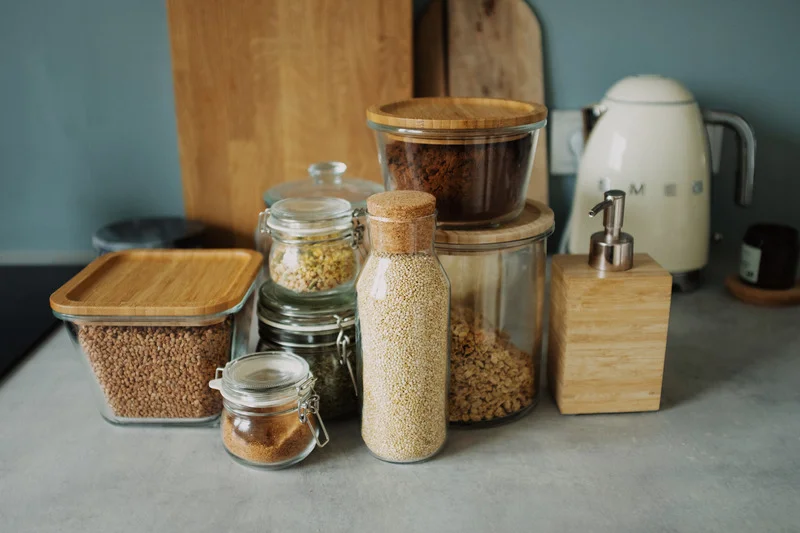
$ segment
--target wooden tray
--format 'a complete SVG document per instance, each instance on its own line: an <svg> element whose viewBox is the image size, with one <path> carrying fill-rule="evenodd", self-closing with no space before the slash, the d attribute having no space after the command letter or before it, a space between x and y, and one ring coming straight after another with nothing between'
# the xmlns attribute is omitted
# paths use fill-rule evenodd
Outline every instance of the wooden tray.
<svg viewBox="0 0 800 533"><path fill-rule="evenodd" d="M746 303L755 305L776 307L783 306L790 306L800 304L800 285L796 285L794 288L785 290L768 290L750 286L742 282L736 274L731 274L725 280L725 286L732 295L738 299Z"/></svg>

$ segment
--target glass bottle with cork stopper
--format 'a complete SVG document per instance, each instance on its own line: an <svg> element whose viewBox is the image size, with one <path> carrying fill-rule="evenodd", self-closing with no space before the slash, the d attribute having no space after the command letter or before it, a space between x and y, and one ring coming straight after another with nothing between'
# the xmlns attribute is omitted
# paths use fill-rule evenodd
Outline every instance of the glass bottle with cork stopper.
<svg viewBox="0 0 800 533"><path fill-rule="evenodd" d="M445 444L447 429L447 392L448 388L450 283L434 251L433 241L436 224L435 199L431 194L415 191L394 191L371 196L367 201L367 220L372 241L371 251L356 285L359 339L361 350L358 360L358 371L361 378L362 437L372 454L385 461L403 463L423 461L435 455Z"/></svg>
<svg viewBox="0 0 800 533"><path fill-rule="evenodd" d="M589 212L591 218L603 211L605 230L591 235L589 255L555 255L552 260L548 362L549 386L561 414L573 414L653 411L659 409L671 298L672 276L647 254L633 254L634 237L622 231L624 215L625 192L611 189L604 194L604 199Z"/></svg>

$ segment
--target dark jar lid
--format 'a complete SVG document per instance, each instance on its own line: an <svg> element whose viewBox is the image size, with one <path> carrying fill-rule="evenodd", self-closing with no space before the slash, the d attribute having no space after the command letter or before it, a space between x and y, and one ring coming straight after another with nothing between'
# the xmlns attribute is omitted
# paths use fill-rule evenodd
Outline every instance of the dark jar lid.
<svg viewBox="0 0 800 533"><path fill-rule="evenodd" d="M312 300L294 296L278 290L275 284L269 280L264 283L259 291L258 307L259 335L266 340L275 341L276 337L283 338L288 337L299 343L303 339L305 344L335 343L339 332L343 330L348 330L355 327L355 310L356 306L355 295L352 291L337 294L323 295Z"/></svg>
<svg viewBox="0 0 800 533"><path fill-rule="evenodd" d="M93 247L101 254L130 249L195 248L201 246L201 240L206 230L205 225L199 221L189 220L178 217L157 217L155 218L142 218L119 221L100 228L94 234L92 238Z"/></svg>

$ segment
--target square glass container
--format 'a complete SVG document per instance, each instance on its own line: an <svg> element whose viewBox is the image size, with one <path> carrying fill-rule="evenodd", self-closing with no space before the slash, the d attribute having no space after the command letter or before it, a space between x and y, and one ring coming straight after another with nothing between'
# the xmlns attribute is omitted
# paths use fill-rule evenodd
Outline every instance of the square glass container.
<svg viewBox="0 0 800 533"><path fill-rule="evenodd" d="M228 250L133 250L111 253L99 257L52 295L50 301L54 314L65 322L72 339L92 373L101 414L107 421L117 424L177 424L200 425L216 421L222 409L222 399L218 392L207 388L217 369L233 358L246 353L252 319L255 287L262 260L261 255L252 250Z"/></svg>

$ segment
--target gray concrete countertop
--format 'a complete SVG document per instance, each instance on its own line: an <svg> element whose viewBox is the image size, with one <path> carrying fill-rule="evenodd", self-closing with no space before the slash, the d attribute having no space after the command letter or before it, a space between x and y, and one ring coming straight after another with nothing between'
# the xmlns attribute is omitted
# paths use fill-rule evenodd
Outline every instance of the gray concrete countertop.
<svg viewBox="0 0 800 533"><path fill-rule="evenodd" d="M96 410L86 373L62 328L0 386L0 532L199 532L246 531L395 532L533 531L650 532L696 531L800 532L800 308L778 310L749 307L726 296L718 274L698 293L674 296L661 412L647 414L560 416L546 393L533 414L511 425L487 430L452 431L445 452L428 463L405 466L386 464L371 457L361 442L356 421L328 425L333 442L296 467L276 472L251 470L234 463L224 453L218 429L117 428L103 421Z"/></svg>

